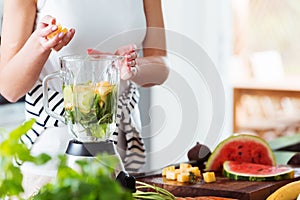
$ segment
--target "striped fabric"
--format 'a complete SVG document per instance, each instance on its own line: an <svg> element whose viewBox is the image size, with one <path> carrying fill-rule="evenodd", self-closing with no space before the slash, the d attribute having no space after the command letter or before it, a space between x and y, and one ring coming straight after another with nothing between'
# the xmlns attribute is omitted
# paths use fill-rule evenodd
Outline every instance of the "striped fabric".
<svg viewBox="0 0 300 200"><path fill-rule="evenodd" d="M137 109L139 98L139 94L136 85L131 82L129 86L120 96L118 102L118 106L116 119L118 130L114 133L112 138L115 143L117 143L118 134L125 134L126 143L127 145L125 155L126 155L123 161L125 168L128 172L137 172L145 163L145 149L144 144L139 132L136 127L133 117L131 114L135 108Z"/></svg>
<svg viewBox="0 0 300 200"><path fill-rule="evenodd" d="M144 165L145 161L145 151L144 144L139 132L136 127L132 116L131 115L133 109L137 109L137 105L139 100L139 94L136 86L134 83L130 83L129 87L120 95L118 100L116 122L117 120L117 130L113 134L111 138L118 147L118 134L125 134L126 142L127 146L126 151L126 156L123 160L124 166L127 172L136 172ZM50 127L54 127L65 126L63 123L47 114L43 106L43 98L42 85L38 83L32 90L28 92L25 99L26 119L35 118L37 123L34 124L31 130L27 132L27 134L22 137L21 141L31 148L34 143L39 136L46 128ZM63 99L63 95L56 91L50 89L48 90L49 102L49 107L53 112L60 113L60 115L64 115Z"/></svg>
<svg viewBox="0 0 300 200"><path fill-rule="evenodd" d="M43 98L42 85L38 84L30 91L26 95L25 99L26 119L35 118L37 122L33 126L31 130L27 132L27 134L22 137L21 140L24 144L25 143L30 149L40 134L48 127L57 127L65 125L56 119L48 115L45 111L43 105ZM63 99L63 95L59 92L52 90L48 90L49 100L49 108L53 111L62 115L64 114Z"/></svg>

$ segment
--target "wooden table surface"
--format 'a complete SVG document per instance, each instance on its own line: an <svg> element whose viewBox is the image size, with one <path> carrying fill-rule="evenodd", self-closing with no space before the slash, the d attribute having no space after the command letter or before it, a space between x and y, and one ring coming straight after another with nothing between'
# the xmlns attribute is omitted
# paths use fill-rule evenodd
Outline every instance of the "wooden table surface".
<svg viewBox="0 0 300 200"><path fill-rule="evenodd" d="M300 180L300 166L295 168L295 178L289 180L266 182L244 181L237 181L226 178L219 174L217 174L217 178L216 182L212 183L204 183L202 180L195 184L184 184L173 181L166 180L165 178L160 176L160 175L141 178L137 180L161 187L169 191L173 194L178 197L185 197L208 196L217 196L222 197L233 198L243 200L264 200L272 193L277 189L282 186L292 181L296 180Z"/></svg>

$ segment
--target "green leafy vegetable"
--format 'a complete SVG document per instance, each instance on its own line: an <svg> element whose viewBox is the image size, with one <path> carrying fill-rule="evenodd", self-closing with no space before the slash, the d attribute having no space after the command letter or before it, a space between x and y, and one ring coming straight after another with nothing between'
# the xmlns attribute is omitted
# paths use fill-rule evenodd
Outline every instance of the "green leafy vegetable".
<svg viewBox="0 0 300 200"><path fill-rule="evenodd" d="M30 198L32 200L61 200L69 199L86 200L105 200L109 199L120 200L132 200L133 198L130 192L126 190L114 179L113 175L116 164L120 161L113 155L102 154L104 155L98 155L95 159L78 161L79 170L77 171L67 166L66 157L63 155L59 156L60 161L57 176L54 182L49 183L42 187L39 192ZM0 145L0 199L3 199L12 197L15 199L21 199L21 195L24 190L22 186L22 182L23 176L19 167L15 163L15 159L19 162L25 162L25 161L37 164L43 164L51 159L49 155L43 154L36 156L32 156L26 145L20 143L20 137L28 131L36 120L29 120L16 129L9 133L2 131L4 139Z"/></svg>
<svg viewBox="0 0 300 200"><path fill-rule="evenodd" d="M50 183L41 188L38 194L32 197L31 196L31 200L39 200L64 199L101 200L113 199L116 200L129 200L133 199L131 193L122 188L117 181L115 181L112 175L114 172L115 167L119 160L114 156L105 154L100 154L96 158L89 161L85 160L78 161L79 170L75 170L71 168L66 165L66 156L60 156L60 163L56 180L52 183Z"/></svg>
<svg viewBox="0 0 300 200"><path fill-rule="evenodd" d="M11 132L9 133L2 131L2 136L4 139L0 145L0 200L7 196L9 197L14 196L18 197L23 192L22 181L23 177L19 167L17 166L16 161L20 163L29 162L40 165L45 163L51 159L50 155L42 154L35 156L30 155L30 151L24 143L20 143L21 136L25 134L28 130L30 130L32 126L35 122L35 120L29 120Z"/></svg>
<svg viewBox="0 0 300 200"><path fill-rule="evenodd" d="M63 200L67 199L74 200L105 200L109 199L120 200L130 200L134 199L139 200L145 199L166 200L173 200L176 198L169 192L161 188L137 181L137 191L133 194L123 188L114 178L114 170L119 161L120 160L113 155L102 154L93 159L76 161L80 170L75 170L67 165L66 156L62 155L58 157L60 161L58 170L57 177L54 181L47 184L42 187L37 194L33 195L29 200ZM21 199L21 193L23 192L22 181L23 177L19 167L15 163L15 159L19 162L31 162L37 164L43 164L52 158L48 154L43 154L36 156L32 156L29 149L24 144L20 143L20 137L28 131L36 120L29 120L14 130L10 133L2 133L5 139L1 142L0 147L0 199L4 199L7 197L13 197L16 199ZM149 189L153 191L143 191Z"/></svg>

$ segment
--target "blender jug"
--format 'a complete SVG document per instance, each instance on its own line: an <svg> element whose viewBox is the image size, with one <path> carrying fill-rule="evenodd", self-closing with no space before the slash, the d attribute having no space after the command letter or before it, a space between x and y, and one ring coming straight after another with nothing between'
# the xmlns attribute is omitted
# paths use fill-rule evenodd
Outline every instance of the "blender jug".
<svg viewBox="0 0 300 200"><path fill-rule="evenodd" d="M125 171L119 155L109 138L116 128L116 114L118 95L118 89L120 80L119 69L121 63L124 57L112 55L96 54L98 55L74 55L64 56L60 58L61 69L60 70L45 77L43 81L44 109L49 115L67 124L69 132L74 136L74 140L70 140L66 151L67 159L67 163L71 168L79 169L76 163L77 160L84 159L93 159L96 154L104 152L119 158L120 163L115 170L117 180L122 182L124 186L134 191L135 187L135 181L134 177L128 175ZM48 80L60 78L63 82L62 88L64 99L64 105L65 113L63 117L49 109L48 88Z"/></svg>
<svg viewBox="0 0 300 200"><path fill-rule="evenodd" d="M119 65L122 60L122 57L111 55L76 55L64 56L60 58L61 70L45 77L43 81L44 99L44 107L46 112L51 116L67 124L69 132L73 135L76 141L85 143L88 142L94 142L107 141L112 133L115 131L116 125L115 119L117 106L118 90L120 80L119 75ZM63 89L65 116L61 116L49 109L49 104L47 92L47 82L54 78L60 78L63 82L62 91Z"/></svg>

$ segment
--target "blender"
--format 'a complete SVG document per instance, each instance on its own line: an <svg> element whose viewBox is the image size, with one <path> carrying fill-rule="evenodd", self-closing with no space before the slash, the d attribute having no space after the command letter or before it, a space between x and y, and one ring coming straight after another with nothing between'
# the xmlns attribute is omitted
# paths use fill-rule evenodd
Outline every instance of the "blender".
<svg viewBox="0 0 300 200"><path fill-rule="evenodd" d="M68 127L68 132L72 135L74 139L70 141L66 150L67 160L67 165L78 171L80 167L75 163L79 160L84 159L88 160L93 158L100 153L105 153L117 157L120 161L118 166L114 169L116 178L123 186L133 191L135 190L135 178L129 175L125 170L120 157L110 137L116 129L116 115L118 94L120 79L119 68L123 61L123 57L120 56L101 54L95 55L69 55L60 57L60 61L61 69L58 71L46 76L43 81L43 102L45 111L51 116L65 123ZM54 112L49 108L48 89L48 81L58 78L61 79L63 83L62 89L64 98L64 117Z"/></svg>

